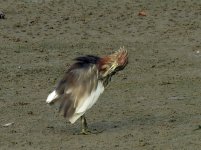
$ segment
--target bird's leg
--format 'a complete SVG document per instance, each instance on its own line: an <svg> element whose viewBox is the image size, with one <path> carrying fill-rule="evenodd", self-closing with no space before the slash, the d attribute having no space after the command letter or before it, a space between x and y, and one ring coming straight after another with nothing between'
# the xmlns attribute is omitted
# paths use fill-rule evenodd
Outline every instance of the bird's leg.
<svg viewBox="0 0 201 150"><path fill-rule="evenodd" d="M87 135L88 134L97 134L102 132L104 131L99 131L95 130L97 131L92 131L88 130L88 127L86 119L84 115L82 116L81 117L81 134Z"/></svg>
<svg viewBox="0 0 201 150"><path fill-rule="evenodd" d="M85 134L85 135L89 133L88 128L87 122L85 116L83 116L85 115L81 116L81 134Z"/></svg>

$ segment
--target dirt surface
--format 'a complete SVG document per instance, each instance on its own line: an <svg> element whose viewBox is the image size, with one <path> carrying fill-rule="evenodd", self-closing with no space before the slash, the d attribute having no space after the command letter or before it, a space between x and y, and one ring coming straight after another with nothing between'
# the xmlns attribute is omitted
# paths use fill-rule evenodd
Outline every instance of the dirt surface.
<svg viewBox="0 0 201 150"><path fill-rule="evenodd" d="M22 150L33 149L72 150L76 149L91 150L111 150L115 149L124 150L143 149L152 150L171 150L197 150L201 149L201 57L201 1L195 0L172 0L168 1L154 0L150 1L146 0L104 0L100 1L90 0L76 0L72 1L58 0L24 0L20 1L0 0L0 9L5 15L5 19L0 19L0 121L0 150L18 149ZM112 53L121 46L125 46L129 53L129 65L121 72L114 76L109 86L93 108L87 112L89 127L104 132L93 135L75 135L80 129L79 119L73 126L57 113L56 107L48 106L45 102L47 96L68 67L74 57L87 54L91 54L100 56ZM15 122L6 128L3 124ZM139 15L139 11L143 11L143 15Z"/></svg>

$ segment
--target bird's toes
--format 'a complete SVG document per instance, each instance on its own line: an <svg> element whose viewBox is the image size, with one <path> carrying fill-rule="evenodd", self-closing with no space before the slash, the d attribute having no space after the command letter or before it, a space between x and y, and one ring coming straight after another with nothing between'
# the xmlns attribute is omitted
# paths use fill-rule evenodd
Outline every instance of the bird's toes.
<svg viewBox="0 0 201 150"><path fill-rule="evenodd" d="M85 135L98 134L103 132L104 130L99 131L95 129L94 130L82 129L81 132L78 133L74 133L74 135Z"/></svg>

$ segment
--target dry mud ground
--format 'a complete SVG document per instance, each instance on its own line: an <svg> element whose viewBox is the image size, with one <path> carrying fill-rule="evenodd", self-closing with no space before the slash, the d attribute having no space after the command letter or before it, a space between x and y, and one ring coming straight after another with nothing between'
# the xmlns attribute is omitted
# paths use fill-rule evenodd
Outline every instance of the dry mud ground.
<svg viewBox="0 0 201 150"><path fill-rule="evenodd" d="M142 149L152 150L173 150L196 150L201 149L201 68L201 1L175 0L166 1L156 0L139 0L129 1L113 0L109 1L83 0L66 1L62 0L24 0L20 1L0 0L0 10L5 12L6 19L0 19L0 150L21 149L41 149L62 150L67 149L72 150L76 149L91 150L117 149L124 150ZM72 61L74 57L86 54L105 55L117 50L121 46L125 46L129 52L129 64L125 70L114 76L110 85L94 107L86 113L90 128L105 131L95 135L74 135L80 128L80 121L71 126L62 116L58 115L56 108L46 105L45 101L47 96ZM146 11L147 16L137 16L140 10ZM14 122L12 126L4 127L2 125L10 122Z"/></svg>

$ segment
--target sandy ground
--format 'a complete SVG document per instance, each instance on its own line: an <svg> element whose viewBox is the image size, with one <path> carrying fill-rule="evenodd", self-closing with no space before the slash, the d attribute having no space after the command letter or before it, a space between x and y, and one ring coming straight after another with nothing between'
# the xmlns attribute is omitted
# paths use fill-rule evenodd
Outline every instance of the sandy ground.
<svg viewBox="0 0 201 150"><path fill-rule="evenodd" d="M200 150L201 146L201 76L201 1L175 0L166 1L156 0L109 0L98 1L94 0L76 0L72 1L56 0L24 0L20 1L0 0L0 10L5 13L7 19L0 19L0 150L16 149L23 150L31 149L72 150L76 149L89 150L117 150L145 150L167 150ZM74 57L86 54L105 55L117 50L120 46L124 46L129 52L129 65L121 72L114 76L110 85L94 107L86 113L90 128L104 131L95 135L74 135L80 128L79 120L73 125L58 114L56 108L48 106L45 102L47 96L72 61ZM145 10L146 16L138 16L140 10ZM11 126L3 127L3 124L14 122Z"/></svg>

